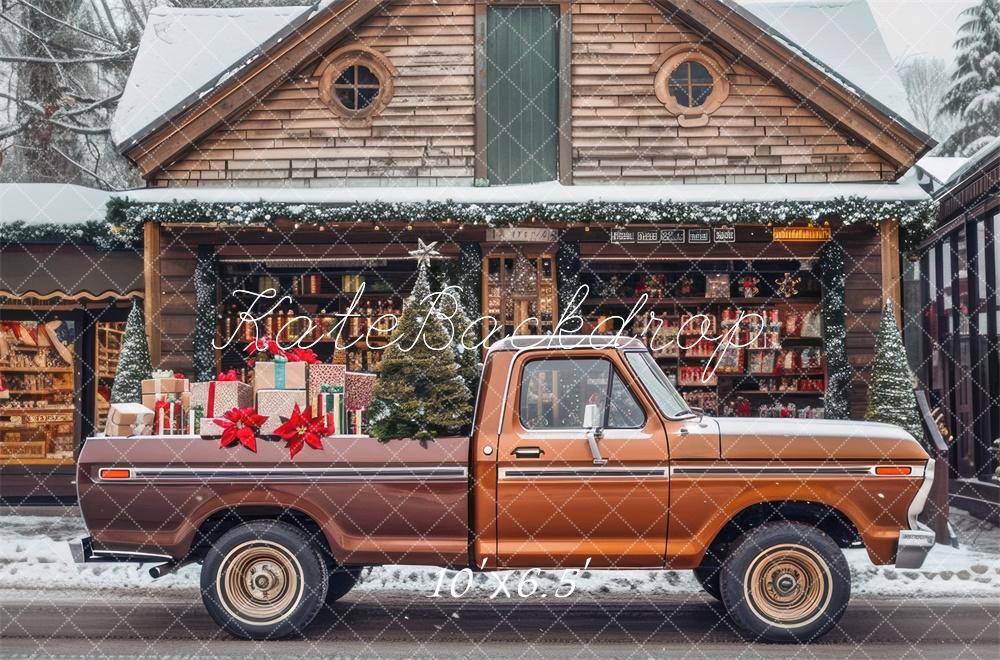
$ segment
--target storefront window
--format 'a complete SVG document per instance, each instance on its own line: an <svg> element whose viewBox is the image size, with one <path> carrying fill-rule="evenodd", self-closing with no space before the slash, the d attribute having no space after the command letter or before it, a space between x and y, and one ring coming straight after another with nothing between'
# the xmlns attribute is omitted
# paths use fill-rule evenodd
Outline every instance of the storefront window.
<svg viewBox="0 0 1000 660"><path fill-rule="evenodd" d="M75 346L78 328L73 320L57 319L46 321L4 321L0 326L0 464L8 465L55 464L73 464L75 445L75 407L77 396L75 373L77 365Z"/></svg>
<svg viewBox="0 0 1000 660"><path fill-rule="evenodd" d="M111 390L115 374L117 370L122 338L125 330L125 322L97 322L96 327L96 393L94 403L94 413L95 429L104 429L108 410L110 405Z"/></svg>

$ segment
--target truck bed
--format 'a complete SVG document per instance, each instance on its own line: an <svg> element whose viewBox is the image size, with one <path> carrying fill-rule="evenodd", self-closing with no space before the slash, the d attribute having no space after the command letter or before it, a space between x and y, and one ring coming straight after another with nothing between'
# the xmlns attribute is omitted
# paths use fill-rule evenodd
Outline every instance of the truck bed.
<svg viewBox="0 0 1000 660"><path fill-rule="evenodd" d="M256 454L241 446L221 448L218 439L194 436L89 437L78 460L79 503L96 549L182 558L189 552L199 527L212 524L213 516L236 507L237 514L252 517L283 509L310 518L321 530L334 556L343 564L408 563L412 564L463 565L468 562L468 437L443 437L424 446L411 440L382 443L365 436L325 437L322 452L306 448L291 461L283 441L259 440ZM116 473L101 475L102 469L119 468Z"/></svg>

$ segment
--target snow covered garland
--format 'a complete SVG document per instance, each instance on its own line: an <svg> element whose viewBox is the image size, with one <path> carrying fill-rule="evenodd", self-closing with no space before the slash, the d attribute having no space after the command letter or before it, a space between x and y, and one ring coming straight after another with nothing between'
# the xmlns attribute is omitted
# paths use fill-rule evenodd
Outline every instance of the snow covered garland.
<svg viewBox="0 0 1000 660"><path fill-rule="evenodd" d="M875 226L884 218L899 220L906 246L916 246L932 229L936 220L936 204L931 201L877 201L856 195L823 202L775 201L731 202L714 204L664 201L651 203L589 202L577 203L472 204L456 202L370 202L341 206L261 201L233 203L182 201L167 203L138 203L115 197L108 204L108 221L119 235L139 236L142 224L151 220L162 224L206 222L229 226L275 224L280 220L326 226L349 223L410 222L452 222L468 225L499 227L521 225L533 222L572 224L685 224L708 225L749 224L765 225L823 221L837 218L845 227L863 223Z"/></svg>

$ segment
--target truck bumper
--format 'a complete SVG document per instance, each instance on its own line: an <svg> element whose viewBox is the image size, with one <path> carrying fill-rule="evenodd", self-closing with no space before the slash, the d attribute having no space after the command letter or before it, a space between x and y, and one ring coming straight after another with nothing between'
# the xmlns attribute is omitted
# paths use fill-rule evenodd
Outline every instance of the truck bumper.
<svg viewBox="0 0 1000 660"><path fill-rule="evenodd" d="M935 533L928 529L907 529L900 531L895 566L902 569L917 569L922 566L928 554L935 544Z"/></svg>
<svg viewBox="0 0 1000 660"><path fill-rule="evenodd" d="M92 563L110 563L125 562L158 563L172 561L171 556L152 553L95 549L91 537L85 537L69 542L69 546L75 563L79 564Z"/></svg>

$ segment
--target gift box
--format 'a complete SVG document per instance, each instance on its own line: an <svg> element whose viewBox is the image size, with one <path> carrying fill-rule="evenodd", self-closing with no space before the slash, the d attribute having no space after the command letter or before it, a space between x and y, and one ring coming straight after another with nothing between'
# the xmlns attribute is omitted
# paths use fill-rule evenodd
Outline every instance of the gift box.
<svg viewBox="0 0 1000 660"><path fill-rule="evenodd" d="M347 410L369 409L377 377L375 374L352 372L347 372L345 382L346 404Z"/></svg>
<svg viewBox="0 0 1000 660"><path fill-rule="evenodd" d="M321 390L315 400L314 413L324 417L329 435L342 435L347 433L347 417L345 403L344 387L338 385L322 385Z"/></svg>
<svg viewBox="0 0 1000 660"><path fill-rule="evenodd" d="M182 395L190 393L190 381L169 372L154 372L152 378L141 380L142 394L142 404L148 408L155 409L156 402L162 400L171 401L183 399Z"/></svg>
<svg viewBox="0 0 1000 660"><path fill-rule="evenodd" d="M324 385L340 387L342 392L344 392L346 376L346 365L322 364L312 364L309 369L308 378L308 391L309 401L315 401L321 390Z"/></svg>
<svg viewBox="0 0 1000 660"><path fill-rule="evenodd" d="M211 381L192 383L190 399L192 407L201 406L203 416L211 418L220 417L233 408L245 408L253 406L253 389L248 384L238 381Z"/></svg>
<svg viewBox="0 0 1000 660"><path fill-rule="evenodd" d="M154 404L152 429L155 434L164 435L180 435L188 433L188 408L185 404L185 401L189 402L189 393L183 393L180 398L172 398L168 399L165 395Z"/></svg>
<svg viewBox="0 0 1000 660"><path fill-rule="evenodd" d="M254 392L258 393L262 390L307 390L307 380L308 364L304 362L291 362L276 360L274 361L257 361L254 366Z"/></svg>
<svg viewBox="0 0 1000 660"><path fill-rule="evenodd" d="M126 436L150 434L154 411L144 405L136 403L115 403L110 406L104 435L111 436Z"/></svg>
<svg viewBox="0 0 1000 660"><path fill-rule="evenodd" d="M257 410L259 414L268 418L261 428L261 434L273 434L276 428L282 424L284 420L291 416L296 404L303 410L308 406L307 391L304 389L266 389L257 391Z"/></svg>
<svg viewBox="0 0 1000 660"><path fill-rule="evenodd" d="M366 409L348 410L347 433L351 435L367 435L367 413Z"/></svg>

